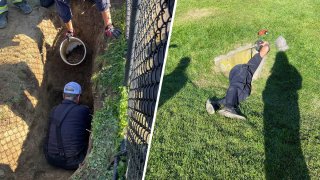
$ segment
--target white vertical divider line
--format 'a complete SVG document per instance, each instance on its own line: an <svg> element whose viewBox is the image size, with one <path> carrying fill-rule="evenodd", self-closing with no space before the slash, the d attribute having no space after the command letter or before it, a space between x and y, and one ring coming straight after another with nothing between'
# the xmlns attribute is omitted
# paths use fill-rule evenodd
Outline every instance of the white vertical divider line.
<svg viewBox="0 0 320 180"><path fill-rule="evenodd" d="M175 0L173 13L172 16L170 30L168 39L166 47L166 50L164 58L164 63L163 65L161 77L159 87L159 91L158 89L156 104L153 118L152 122L153 122L151 129L151 133L147 152L144 167L142 179L143 180L145 179L145 177L149 156L151 145L154 129L156 121L156 117L157 113L159 100L162 87L162 84L165 70L166 62L168 54L169 47L171 38L172 30L174 23L175 14L176 10L176 5L178 0Z"/></svg>

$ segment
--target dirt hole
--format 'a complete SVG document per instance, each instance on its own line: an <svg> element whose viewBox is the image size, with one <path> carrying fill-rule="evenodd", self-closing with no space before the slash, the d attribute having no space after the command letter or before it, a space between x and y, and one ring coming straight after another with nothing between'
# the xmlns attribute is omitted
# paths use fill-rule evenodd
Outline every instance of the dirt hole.
<svg viewBox="0 0 320 180"><path fill-rule="evenodd" d="M223 72L221 73L227 77L228 77L230 71L235 65L240 64L245 64L258 52L254 49L252 44L247 44L229 52L227 54L221 55L215 58L214 61L215 70L218 72ZM260 64L253 77L253 81L259 78L262 71L262 69L265 63L265 57Z"/></svg>
<svg viewBox="0 0 320 180"><path fill-rule="evenodd" d="M55 12L44 10L40 8L34 11L30 16L37 17L36 11L43 13L44 16L37 23L39 37L33 33L18 34L22 32L17 31L11 42L4 43L0 50L0 88L1 99L0 105L0 179L66 179L72 175L73 171L67 171L55 168L47 164L42 151L43 140L47 133L48 119L49 114L52 107L60 103L62 99L62 91L64 86L67 82L74 81L78 82L82 87L81 103L88 106L92 110L94 110L94 98L92 90L91 76L94 70L94 61L97 54L102 49L103 33L103 25L100 13L96 9L90 1L81 1L72 4L73 18L73 22L77 37L81 39L85 44L87 49L87 54L85 59L80 65L74 66L68 65L62 61L59 52L59 47L64 37L65 30L59 30L63 25Z"/></svg>

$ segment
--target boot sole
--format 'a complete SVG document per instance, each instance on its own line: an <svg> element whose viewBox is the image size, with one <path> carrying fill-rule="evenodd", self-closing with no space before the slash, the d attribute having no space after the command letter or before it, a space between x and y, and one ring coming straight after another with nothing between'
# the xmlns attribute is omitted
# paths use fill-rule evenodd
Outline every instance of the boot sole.
<svg viewBox="0 0 320 180"><path fill-rule="evenodd" d="M209 114L214 114L215 112L214 108L209 99L206 101L206 110L208 113Z"/></svg>
<svg viewBox="0 0 320 180"><path fill-rule="evenodd" d="M218 112L219 114L228 118L234 119L245 120L246 120L246 118L242 116L231 113L225 110L219 110Z"/></svg>

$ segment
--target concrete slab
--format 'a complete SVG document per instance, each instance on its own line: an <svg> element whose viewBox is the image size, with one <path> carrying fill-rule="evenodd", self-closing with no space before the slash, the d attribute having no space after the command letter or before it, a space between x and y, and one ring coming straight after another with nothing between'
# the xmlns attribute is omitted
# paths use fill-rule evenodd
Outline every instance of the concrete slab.
<svg viewBox="0 0 320 180"><path fill-rule="evenodd" d="M248 62L257 52L253 46L252 44L247 44L229 52L227 54L218 56L214 59L216 68L215 69L220 72L224 74L228 78L230 70L236 65L239 64L244 64ZM264 67L266 57L265 57L260 64L254 75L253 80L255 80L259 78L262 70L263 65Z"/></svg>

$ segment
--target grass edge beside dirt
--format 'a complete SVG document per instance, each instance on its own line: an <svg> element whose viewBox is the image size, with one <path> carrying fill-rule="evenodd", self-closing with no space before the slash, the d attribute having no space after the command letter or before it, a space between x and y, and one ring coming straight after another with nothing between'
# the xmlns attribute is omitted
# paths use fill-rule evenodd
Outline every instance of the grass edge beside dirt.
<svg viewBox="0 0 320 180"><path fill-rule="evenodd" d="M120 151L120 146L121 142L124 138L124 134L127 123L127 109L128 95L127 88L123 85L125 68L125 53L127 46L125 38L123 35L118 39L109 40L106 44L107 50L98 56L95 61L95 65L100 64L101 68L98 72L94 72L92 79L93 85L98 93L104 98L102 107L94 112L92 123L92 136L93 146L91 152L87 156L84 166L78 169L71 177L71 179L110 179L113 175L113 168L108 168L110 162L115 154ZM115 26L119 28L124 32L125 26L125 5L121 8L112 10L113 21L115 22ZM125 159L119 162L118 169L119 177L123 177L126 170L126 166Z"/></svg>

